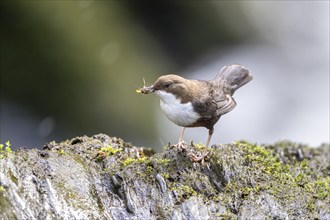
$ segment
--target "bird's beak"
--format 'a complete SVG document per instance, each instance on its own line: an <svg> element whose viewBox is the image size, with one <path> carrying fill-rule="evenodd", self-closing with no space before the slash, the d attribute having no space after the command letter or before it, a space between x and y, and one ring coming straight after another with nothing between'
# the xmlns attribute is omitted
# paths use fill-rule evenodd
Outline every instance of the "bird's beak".
<svg viewBox="0 0 330 220"><path fill-rule="evenodd" d="M146 94L151 93L155 91L154 88L154 86L152 85L150 86L145 86L142 88L136 91L139 93L141 93Z"/></svg>

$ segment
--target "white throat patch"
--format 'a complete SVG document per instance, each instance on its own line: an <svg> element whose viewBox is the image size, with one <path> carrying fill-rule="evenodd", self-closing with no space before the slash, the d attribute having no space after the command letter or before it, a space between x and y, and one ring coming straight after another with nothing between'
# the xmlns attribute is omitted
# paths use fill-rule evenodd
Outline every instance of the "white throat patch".
<svg viewBox="0 0 330 220"><path fill-rule="evenodd" d="M186 103L182 104L180 99L178 99L171 93L166 93L168 92L158 90L158 91L154 92L160 97L160 104L161 108L169 120L178 125L184 127L189 126L195 123L200 117L200 115L193 110L193 107L191 103Z"/></svg>

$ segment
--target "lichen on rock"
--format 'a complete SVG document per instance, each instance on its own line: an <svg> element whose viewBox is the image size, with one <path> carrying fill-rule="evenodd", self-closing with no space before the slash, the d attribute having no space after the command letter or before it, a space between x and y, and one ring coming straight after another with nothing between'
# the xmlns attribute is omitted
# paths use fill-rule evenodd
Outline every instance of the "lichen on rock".
<svg viewBox="0 0 330 220"><path fill-rule="evenodd" d="M224 218L255 219L311 219L330 219L330 159L329 144L314 148L290 142L279 142L272 145L258 145L242 141L229 144L215 145L207 149L202 146L191 143L180 150L172 147L166 147L164 152L155 154L152 150L133 146L120 139L101 134L90 137L78 137L59 143L51 142L45 145L44 150L30 149L23 149L12 152L0 160L0 219L220 219ZM201 163L193 163L188 155L199 154L208 150L208 154Z"/></svg>

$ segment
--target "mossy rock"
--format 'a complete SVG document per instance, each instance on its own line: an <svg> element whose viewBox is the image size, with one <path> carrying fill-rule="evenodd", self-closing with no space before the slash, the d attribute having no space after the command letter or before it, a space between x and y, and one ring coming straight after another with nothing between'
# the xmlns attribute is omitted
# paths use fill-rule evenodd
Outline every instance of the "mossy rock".
<svg viewBox="0 0 330 220"><path fill-rule="evenodd" d="M150 149L136 147L118 138L101 134L91 137L78 137L59 143L52 142L45 145L44 150L30 149L23 149L8 153L0 161L0 219L238 219L330 219L330 159L329 143L315 148L291 142L279 142L272 145L258 145L242 141L229 144L215 145L207 149L202 145L188 144L180 148L167 146L162 153L155 153ZM207 156L201 162L192 162L192 155L199 156L206 152Z"/></svg>

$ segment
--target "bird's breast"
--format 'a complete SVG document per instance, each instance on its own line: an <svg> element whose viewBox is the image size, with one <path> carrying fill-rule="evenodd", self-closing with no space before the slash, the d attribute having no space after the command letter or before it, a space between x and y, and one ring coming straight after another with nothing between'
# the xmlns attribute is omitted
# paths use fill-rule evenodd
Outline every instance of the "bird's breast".
<svg viewBox="0 0 330 220"><path fill-rule="evenodd" d="M178 125L184 127L188 127L192 125L198 121L200 117L200 115L196 112L194 110L193 106L191 102L183 103L181 103L181 100L171 93L168 93L164 91L157 91L157 94L160 98L160 104L161 108L169 120Z"/></svg>

